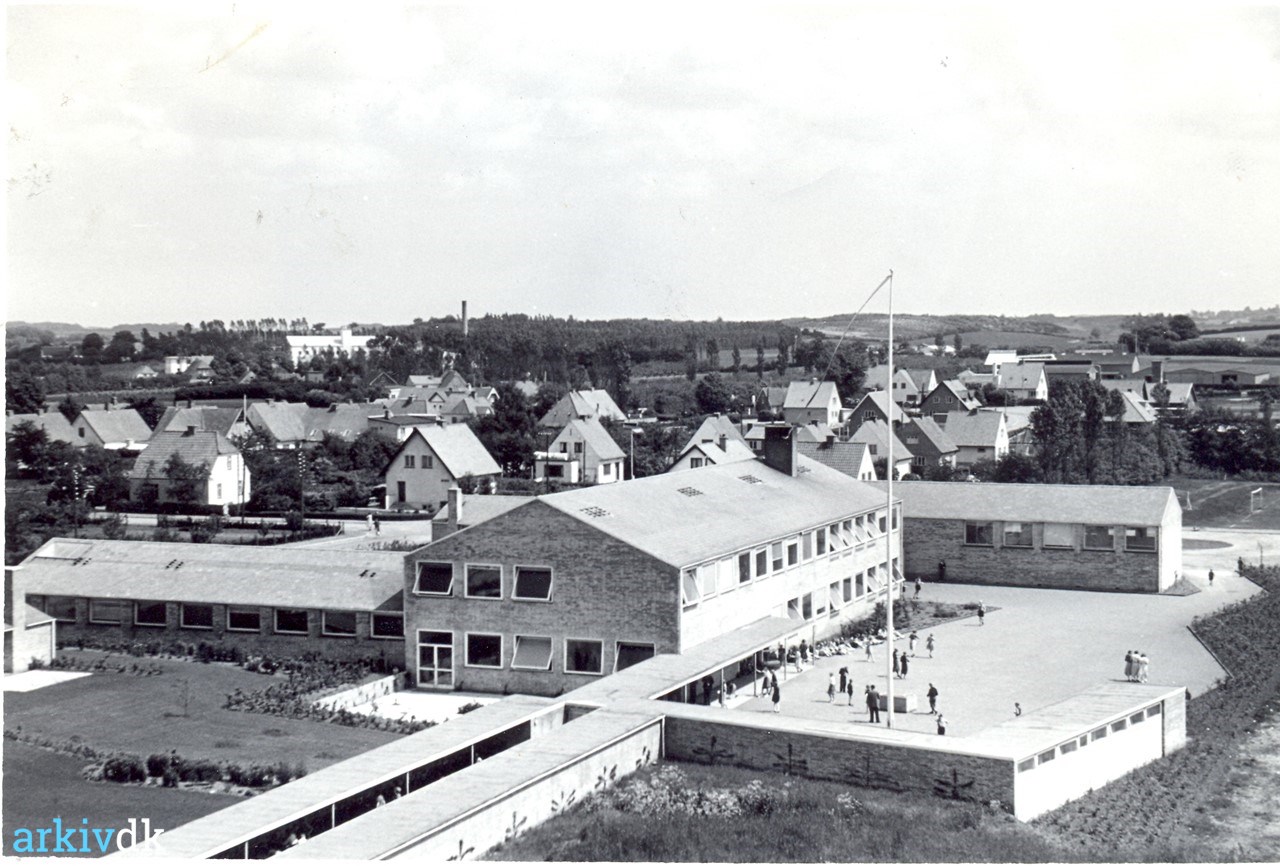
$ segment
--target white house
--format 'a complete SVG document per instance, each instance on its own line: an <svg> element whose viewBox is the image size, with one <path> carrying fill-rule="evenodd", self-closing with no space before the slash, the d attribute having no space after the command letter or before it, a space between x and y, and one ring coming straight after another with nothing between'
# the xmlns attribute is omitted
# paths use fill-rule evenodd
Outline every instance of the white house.
<svg viewBox="0 0 1280 866"><path fill-rule="evenodd" d="M129 474L131 497L135 499L153 498L157 502L173 501L175 481L167 477L166 468L174 455L190 466L202 468L206 474L196 491L196 502L207 505L238 505L248 501L251 496L250 472L236 446L220 432L198 429L193 424L182 431L168 430L155 433L145 452L138 458Z"/></svg>
<svg viewBox="0 0 1280 866"><path fill-rule="evenodd" d="M892 435L894 478L900 478L911 472L914 455L898 435L896 428L891 434L888 424L881 420L869 420L862 423L850 438L849 442L865 444L871 461L888 460L889 436Z"/></svg>
<svg viewBox="0 0 1280 866"><path fill-rule="evenodd" d="M786 422L793 425L806 425L814 421L832 426L840 425L842 404L835 383L826 381L820 382L811 378L808 382L790 382L783 401L783 417Z"/></svg>
<svg viewBox="0 0 1280 866"><path fill-rule="evenodd" d="M75 444L79 447L95 444L109 450L139 450L146 447L152 436L152 430L134 408L118 408L108 405L106 409L96 410L87 408L81 411L72 425L76 437Z"/></svg>
<svg viewBox="0 0 1280 866"><path fill-rule="evenodd" d="M984 460L996 461L1009 452L1008 426L1004 413L998 409L993 411L953 412L933 418L957 447L956 468L970 468L974 463Z"/></svg>
<svg viewBox="0 0 1280 866"><path fill-rule="evenodd" d="M1014 364L1004 363L997 375L997 388L1010 397L1021 400L1048 400L1048 384L1044 362L1024 362Z"/></svg>
<svg viewBox="0 0 1280 866"><path fill-rule="evenodd" d="M342 329L338 335L290 335L286 336L292 359L295 365L300 365L314 357L331 353L335 356L350 356L358 350L367 350L368 344L373 336L353 336L351 329Z"/></svg>
<svg viewBox="0 0 1280 866"><path fill-rule="evenodd" d="M572 481L573 477L562 477L555 473L548 474L547 470L572 462L578 464L578 470L567 469L568 473L582 483L605 484L623 480L623 467L626 455L597 419L571 419L551 443L547 451L535 454L535 480L551 479Z"/></svg>
<svg viewBox="0 0 1280 866"><path fill-rule="evenodd" d="M388 507L418 508L433 511L445 506L448 501L448 490L469 475L481 487L493 488L502 469L466 424L415 427L389 461L384 471Z"/></svg>
<svg viewBox="0 0 1280 866"><path fill-rule="evenodd" d="M723 436L714 441L691 441L673 464L668 471L672 472L718 465L730 462L742 462L755 460L757 455L743 439Z"/></svg>
<svg viewBox="0 0 1280 866"><path fill-rule="evenodd" d="M559 400L538 422L539 427L561 429L572 420L587 418L625 422L628 418L604 388L590 390L571 391Z"/></svg>

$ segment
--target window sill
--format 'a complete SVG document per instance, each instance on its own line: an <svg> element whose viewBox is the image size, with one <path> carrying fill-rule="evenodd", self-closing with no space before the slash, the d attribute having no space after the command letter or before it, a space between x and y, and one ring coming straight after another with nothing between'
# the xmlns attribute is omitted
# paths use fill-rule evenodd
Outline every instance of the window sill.
<svg viewBox="0 0 1280 866"><path fill-rule="evenodd" d="M155 624L157 623L141 623L135 622L133 627L144 628L167 628L169 624L165 623Z"/></svg>
<svg viewBox="0 0 1280 866"><path fill-rule="evenodd" d="M184 630L212 631L214 627L210 625L209 626L199 625L189 625L183 624L179 627Z"/></svg>
<svg viewBox="0 0 1280 866"><path fill-rule="evenodd" d="M277 629L271 633L275 635L305 637L309 636L309 631L285 631Z"/></svg>
<svg viewBox="0 0 1280 866"><path fill-rule="evenodd" d="M353 640L357 638L357 634L341 634L322 631L321 636L325 638L349 639Z"/></svg>
<svg viewBox="0 0 1280 866"><path fill-rule="evenodd" d="M570 675L579 676L583 676L600 677L604 675L602 670L598 672L582 671L577 671L566 669L565 673Z"/></svg>

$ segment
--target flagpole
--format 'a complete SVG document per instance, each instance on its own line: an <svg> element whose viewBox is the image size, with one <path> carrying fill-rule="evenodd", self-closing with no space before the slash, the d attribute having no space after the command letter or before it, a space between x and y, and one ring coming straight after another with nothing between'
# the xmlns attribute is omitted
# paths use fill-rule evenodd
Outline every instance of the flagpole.
<svg viewBox="0 0 1280 866"><path fill-rule="evenodd" d="M894 630L893 603L894 599L893 548L893 524L892 515L894 466L893 445L895 436L893 426L893 354L894 333L893 328L893 273L890 269L888 280L889 317L888 321L887 390L886 410L887 422L887 465L886 562L888 581L886 599L886 625L887 637L886 652L887 688L886 727L892 728L894 719L894 677L893 668Z"/></svg>

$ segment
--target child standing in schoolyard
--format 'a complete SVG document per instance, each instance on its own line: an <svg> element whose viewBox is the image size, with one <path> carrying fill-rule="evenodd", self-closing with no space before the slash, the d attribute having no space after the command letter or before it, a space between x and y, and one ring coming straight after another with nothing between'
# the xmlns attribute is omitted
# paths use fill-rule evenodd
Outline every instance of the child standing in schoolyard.
<svg viewBox="0 0 1280 866"><path fill-rule="evenodd" d="M977 610L977 614L979 621L980 626L985 624L985 607L984 603L980 601Z"/></svg>
<svg viewBox="0 0 1280 866"><path fill-rule="evenodd" d="M936 717L937 734L941 736L946 734L946 722L944 716L940 713Z"/></svg>
<svg viewBox="0 0 1280 866"><path fill-rule="evenodd" d="M930 658L933 658L935 647L935 639L933 634L931 632L926 641L926 647Z"/></svg>
<svg viewBox="0 0 1280 866"><path fill-rule="evenodd" d="M829 704L834 702L836 691L835 675L830 673L829 672L828 679L827 690L828 702Z"/></svg>
<svg viewBox="0 0 1280 866"><path fill-rule="evenodd" d="M780 709L780 699L781 701L780 689L777 684L775 678L772 689L772 695L773 713L779 713Z"/></svg>
<svg viewBox="0 0 1280 866"><path fill-rule="evenodd" d="M913 630L909 636L909 649L910 655L915 656L916 654L915 650L918 639L918 633Z"/></svg>

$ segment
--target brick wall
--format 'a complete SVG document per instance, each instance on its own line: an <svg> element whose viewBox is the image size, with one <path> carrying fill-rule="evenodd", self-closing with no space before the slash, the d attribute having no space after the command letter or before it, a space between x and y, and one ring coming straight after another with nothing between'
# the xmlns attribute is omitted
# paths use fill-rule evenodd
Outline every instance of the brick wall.
<svg viewBox="0 0 1280 866"><path fill-rule="evenodd" d="M543 503L534 500L511 511L446 538L406 557L406 663L416 672L416 629L452 631L454 642L454 679L456 687L470 690L553 695L582 686L596 677L565 672L565 638L603 641L603 672L613 673L616 641L654 644L656 653L679 652L679 577L678 570ZM513 601L515 566L550 566L553 572L552 601ZM551 671L512 670L515 635L552 637ZM465 633L502 634L503 653L501 669L469 667L465 664ZM417 561L453 562L453 593L447 597L414 594ZM465 564L501 565L502 599L464 598Z"/></svg>
<svg viewBox="0 0 1280 866"><path fill-rule="evenodd" d="M1001 547L1002 523L995 521L994 546L965 545L965 521L908 517L905 522L905 571L908 578L937 579L939 560L945 560L947 581L1053 588L1142 592L1157 592L1173 580L1165 555L1124 551L1124 527L1116 527L1116 551L1084 550L1079 530L1074 549L1043 548L1043 524L1032 524L1032 548ZM1159 548L1177 547L1180 563L1180 533L1162 527Z"/></svg>

